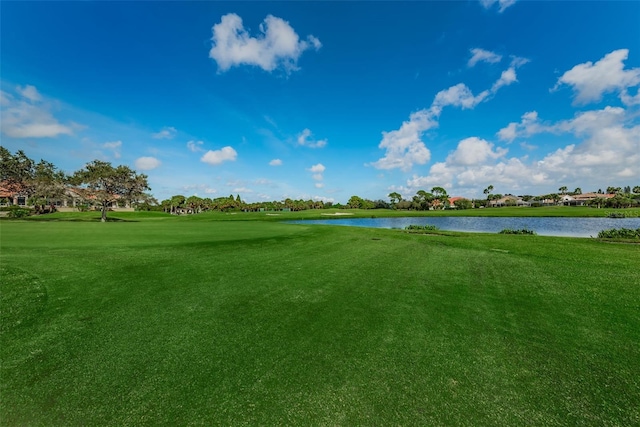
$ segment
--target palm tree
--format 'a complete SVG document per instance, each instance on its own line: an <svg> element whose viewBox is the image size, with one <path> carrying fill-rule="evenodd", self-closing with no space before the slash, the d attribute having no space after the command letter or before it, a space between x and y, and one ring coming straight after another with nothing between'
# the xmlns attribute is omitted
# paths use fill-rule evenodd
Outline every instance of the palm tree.
<svg viewBox="0 0 640 427"><path fill-rule="evenodd" d="M580 187L578 187L574 190L574 194L577 195L583 194L582 193L582 191Z"/></svg>
<svg viewBox="0 0 640 427"><path fill-rule="evenodd" d="M441 205L441 209L443 209L447 207L449 203L449 200L448 195L446 191L443 187L434 187L430 190L433 194L433 196L439 200Z"/></svg>
<svg viewBox="0 0 640 427"><path fill-rule="evenodd" d="M490 200L490 195L494 188L493 185L489 185L488 187L484 189L483 193L486 195L487 195L487 200Z"/></svg>
<svg viewBox="0 0 640 427"><path fill-rule="evenodd" d="M565 192L566 194L568 188L566 187L568 186L563 186L559 188L560 193L563 195L565 195Z"/></svg>

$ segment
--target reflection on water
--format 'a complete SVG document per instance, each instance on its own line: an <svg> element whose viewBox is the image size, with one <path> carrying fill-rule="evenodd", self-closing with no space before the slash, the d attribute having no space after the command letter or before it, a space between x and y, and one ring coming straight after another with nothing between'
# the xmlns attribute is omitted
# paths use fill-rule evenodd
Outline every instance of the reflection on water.
<svg viewBox="0 0 640 427"><path fill-rule="evenodd" d="M470 232L479 232L496 233L506 228L513 229L520 229L524 228L535 231L538 235L576 237L596 237L600 230L615 228L628 228L635 229L640 228L640 218L627 218L623 219L599 218L514 217L402 217L398 218L358 218L322 220L311 220L289 221L290 223L305 224L320 224L353 226L375 228L396 228L403 229L409 225L434 225L442 230Z"/></svg>

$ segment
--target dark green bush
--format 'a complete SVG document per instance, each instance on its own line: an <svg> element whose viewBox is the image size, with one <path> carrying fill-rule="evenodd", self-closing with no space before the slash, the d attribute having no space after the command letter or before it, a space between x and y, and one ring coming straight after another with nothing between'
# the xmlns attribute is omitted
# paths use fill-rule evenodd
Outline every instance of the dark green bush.
<svg viewBox="0 0 640 427"><path fill-rule="evenodd" d="M625 239L640 240L640 228L636 229L637 230L632 229L622 228L617 229L613 229L603 230L598 233L598 238L613 239Z"/></svg>
<svg viewBox="0 0 640 427"><path fill-rule="evenodd" d="M405 227L405 230L410 231L435 231L439 229L436 226L432 225L410 225Z"/></svg>
<svg viewBox="0 0 640 427"><path fill-rule="evenodd" d="M8 212L8 217L11 218L23 218L31 215L32 211L29 209L16 206L14 207L9 207Z"/></svg>
<svg viewBox="0 0 640 427"><path fill-rule="evenodd" d="M507 234L526 235L536 235L535 231L524 228L522 229L504 229L499 232L499 234Z"/></svg>

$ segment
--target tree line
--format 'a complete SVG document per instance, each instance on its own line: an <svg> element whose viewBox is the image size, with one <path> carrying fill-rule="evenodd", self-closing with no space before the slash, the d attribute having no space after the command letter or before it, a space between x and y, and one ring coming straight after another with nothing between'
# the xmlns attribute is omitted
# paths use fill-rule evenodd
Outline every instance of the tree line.
<svg viewBox="0 0 640 427"><path fill-rule="evenodd" d="M354 195L344 204L318 200L290 199L248 203L242 200L240 195L215 198L175 195L158 203L149 192L148 177L125 166L113 166L108 162L95 160L68 176L51 163L44 160L37 162L31 159L21 150L13 154L4 147L0 147L0 185L9 192L18 193L27 199L36 213L45 212L52 202L66 197L70 185L84 191L76 193L87 204L100 206L102 221L106 221L107 210L112 203L127 203L140 210L156 210L174 214L187 213L200 213L206 211L295 211L332 208L347 209L388 209L409 210L466 209L490 206L492 201L502 199L504 195L494 192L494 186L490 185L483 190L484 199L450 198L445 188L438 186L432 187L430 191L419 190L410 198L405 199L399 192L388 193L388 200L371 200ZM640 186L612 187L606 187L606 194L614 194L614 197L605 197L601 188L596 192L602 195L586 203L596 207L627 207L640 205ZM518 197L532 206L539 206L550 200L558 203L564 195L580 195L583 191L579 187L570 192L566 186L561 186L556 193L540 195L524 195Z"/></svg>
<svg viewBox="0 0 640 427"><path fill-rule="evenodd" d="M148 176L140 174L125 165L113 166L108 162L94 160L72 174L67 175L52 163L44 160L37 162L30 158L20 149L14 155L4 147L0 147L0 184L8 192L18 194L26 199L36 213L51 211L55 201L69 197L68 192L70 186L76 187L79 191L74 193L74 197L79 197L84 203L99 206L101 211L101 221L106 221L108 208L113 203L122 203L137 204L154 202L153 196L145 192L151 190L148 184Z"/></svg>

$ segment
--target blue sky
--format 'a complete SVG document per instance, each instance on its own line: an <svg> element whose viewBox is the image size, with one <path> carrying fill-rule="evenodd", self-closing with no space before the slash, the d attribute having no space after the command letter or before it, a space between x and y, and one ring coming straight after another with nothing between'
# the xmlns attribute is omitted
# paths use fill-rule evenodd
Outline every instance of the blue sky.
<svg viewBox="0 0 640 427"><path fill-rule="evenodd" d="M560 186L591 191L612 186L640 185L640 1L558 2L485 0L436 2L1 2L1 144L12 151L23 149L31 158L49 160L70 174L95 158L129 166L148 175L153 194L160 200L176 194L216 197L238 194L245 200L317 199L344 203L353 195L380 200L394 190L410 198L417 190L441 186L454 196L483 197L483 189L492 184L496 193L539 194L557 191Z"/></svg>

